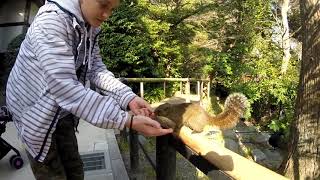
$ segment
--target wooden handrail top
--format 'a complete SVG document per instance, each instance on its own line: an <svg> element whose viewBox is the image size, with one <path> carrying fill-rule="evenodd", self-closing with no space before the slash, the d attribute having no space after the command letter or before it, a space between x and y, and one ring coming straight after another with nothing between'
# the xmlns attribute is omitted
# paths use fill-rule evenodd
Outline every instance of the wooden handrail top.
<svg viewBox="0 0 320 180"><path fill-rule="evenodd" d="M239 155L233 152L232 151L214 143L210 140L196 133L192 133L192 130L184 126L180 130L177 135L184 143L186 145L190 148L195 152L203 157L208 160L208 161L233 178L237 180L288 180L287 178L268 169Z"/></svg>
<svg viewBox="0 0 320 180"><path fill-rule="evenodd" d="M204 82L209 82L209 79L204 79L188 78L122 78L125 80L129 82L188 82L186 81L193 82L201 81Z"/></svg>

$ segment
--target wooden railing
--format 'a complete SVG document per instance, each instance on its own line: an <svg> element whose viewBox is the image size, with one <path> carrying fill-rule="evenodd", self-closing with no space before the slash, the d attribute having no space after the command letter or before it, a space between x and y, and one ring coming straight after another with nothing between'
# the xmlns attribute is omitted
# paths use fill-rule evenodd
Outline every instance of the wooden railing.
<svg viewBox="0 0 320 180"><path fill-rule="evenodd" d="M157 180L176 180L176 152L178 152L186 158L191 163L205 174L207 174L212 170L219 170L227 176L233 179L242 180L285 180L287 178L276 173L233 152L223 147L196 133L192 133L192 130L186 127L182 127L180 131L169 135L161 136L156 138L156 162L153 162L146 152L143 146L139 141L137 132L134 131L130 132L130 158L131 172L137 172L139 165L139 147L143 152L153 168L156 172ZM143 82L164 82L164 88L167 88L165 82L176 81L185 82L186 84L185 92L190 94L190 82L197 82L198 95L201 97L201 93L203 89L203 83L207 82L207 95L210 96L210 80L203 80L188 78L126 78L127 82L140 82L140 92L143 97ZM182 93L182 85L179 86Z"/></svg>
<svg viewBox="0 0 320 180"><path fill-rule="evenodd" d="M127 82L133 82L140 83L140 95L143 99L144 95L144 83L163 83L164 94L166 97L166 91L167 83L170 82L180 82L180 93L183 94L183 87L185 87L184 90L184 94L186 94L186 102L190 102L190 83L192 83L196 82L197 84L197 94L200 98L200 100L202 99L204 95L208 97L209 97L210 93L210 80L208 79L185 78L184 78L123 78L122 80L126 81ZM185 86L183 86L183 83L185 83ZM206 83L206 88L205 86Z"/></svg>

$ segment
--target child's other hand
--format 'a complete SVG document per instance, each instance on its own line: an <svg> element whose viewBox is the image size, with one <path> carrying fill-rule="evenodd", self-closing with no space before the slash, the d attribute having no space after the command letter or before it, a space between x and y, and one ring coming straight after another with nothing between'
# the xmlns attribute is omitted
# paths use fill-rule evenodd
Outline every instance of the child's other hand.
<svg viewBox="0 0 320 180"><path fill-rule="evenodd" d="M163 129L160 124L160 123L148 117L140 115L136 115L138 116L134 116L132 124L132 128L145 136L160 136L168 134L173 132L173 129ZM130 127L130 120L128 120L126 124L127 127Z"/></svg>

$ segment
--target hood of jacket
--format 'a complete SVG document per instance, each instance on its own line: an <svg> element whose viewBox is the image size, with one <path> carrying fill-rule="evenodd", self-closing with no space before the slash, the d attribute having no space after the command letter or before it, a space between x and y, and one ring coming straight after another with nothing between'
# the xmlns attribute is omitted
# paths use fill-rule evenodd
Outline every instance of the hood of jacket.
<svg viewBox="0 0 320 180"><path fill-rule="evenodd" d="M93 48L96 39L95 37L99 34L100 28L94 28L90 26L85 27L85 20L84 20L80 6L80 0L47 0L47 2L51 2L56 4L58 7L64 11L66 11L76 18L80 26L84 29L84 33L83 38L85 43L83 43L85 47L84 46L84 50L83 65L88 64L88 68L90 71L91 67L91 56ZM89 41L89 45L88 46L87 41Z"/></svg>
<svg viewBox="0 0 320 180"><path fill-rule="evenodd" d="M63 9L74 15L80 22L84 22L86 20L84 20L80 6L80 0L46 0L49 2L54 2Z"/></svg>

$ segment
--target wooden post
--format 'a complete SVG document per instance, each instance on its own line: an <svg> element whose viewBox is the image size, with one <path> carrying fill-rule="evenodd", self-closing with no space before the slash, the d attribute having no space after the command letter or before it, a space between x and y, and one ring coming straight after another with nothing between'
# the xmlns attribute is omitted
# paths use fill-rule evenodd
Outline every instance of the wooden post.
<svg viewBox="0 0 320 180"><path fill-rule="evenodd" d="M200 98L200 103L201 107L203 104L202 99L203 101L203 93L204 95L203 90L204 83L205 82L201 81L200 88L200 96L199 94Z"/></svg>
<svg viewBox="0 0 320 180"><path fill-rule="evenodd" d="M208 98L207 96L208 100L210 100L210 93L211 85L211 81L209 80L207 84L207 94Z"/></svg>
<svg viewBox="0 0 320 180"><path fill-rule="evenodd" d="M174 148L170 146L169 145L169 141L170 135L163 135L165 136L160 136L156 137L156 168L157 180L175 180L176 178L176 152Z"/></svg>
<svg viewBox="0 0 320 180"><path fill-rule="evenodd" d="M127 129L125 126L121 132L120 130L120 136L127 144L128 140L128 134Z"/></svg>
<svg viewBox="0 0 320 180"><path fill-rule="evenodd" d="M183 93L183 84L181 80L180 82L180 95L184 94Z"/></svg>
<svg viewBox="0 0 320 180"><path fill-rule="evenodd" d="M204 83L205 82L201 81L200 93L203 95Z"/></svg>
<svg viewBox="0 0 320 180"><path fill-rule="evenodd" d="M144 86L143 82L140 82L140 97L143 98L144 96Z"/></svg>
<svg viewBox="0 0 320 180"><path fill-rule="evenodd" d="M164 93L164 97L166 97L166 81L163 82Z"/></svg>
<svg viewBox="0 0 320 180"><path fill-rule="evenodd" d="M190 103L190 82L189 77L186 83L185 89L186 93L186 102L189 103Z"/></svg>
<svg viewBox="0 0 320 180"><path fill-rule="evenodd" d="M130 164L131 170L133 173L134 175L137 171L139 166L139 151L138 136L137 132L133 130L132 130L128 133L130 133Z"/></svg>
<svg viewBox="0 0 320 180"><path fill-rule="evenodd" d="M201 91L200 90L200 81L197 81L197 94L199 97L200 98Z"/></svg>

